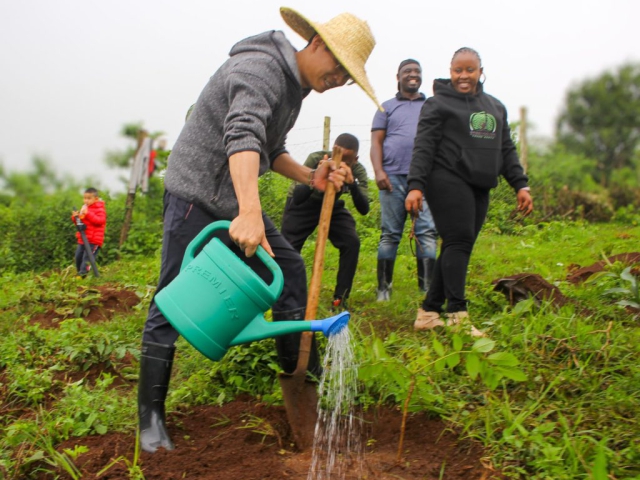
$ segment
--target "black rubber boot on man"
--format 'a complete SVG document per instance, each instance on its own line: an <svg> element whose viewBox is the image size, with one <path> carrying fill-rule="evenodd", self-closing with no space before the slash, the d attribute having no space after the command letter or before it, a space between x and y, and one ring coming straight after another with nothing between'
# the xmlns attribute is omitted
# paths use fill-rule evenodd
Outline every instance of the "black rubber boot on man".
<svg viewBox="0 0 640 480"><path fill-rule="evenodd" d="M143 341L140 363L140 371L138 389L138 408L140 439L140 444L143 451L153 453L160 447L172 451L175 447L167 431L165 417L165 404L171 372L175 347Z"/></svg>
<svg viewBox="0 0 640 480"><path fill-rule="evenodd" d="M378 259L377 268L378 287L377 292L377 301L380 302L389 301L392 293L392 282L395 259Z"/></svg>
<svg viewBox="0 0 640 480"><path fill-rule="evenodd" d="M435 268L435 259L429 258L418 258L417 263L418 285L420 290L425 293L428 291L432 279L434 274Z"/></svg>

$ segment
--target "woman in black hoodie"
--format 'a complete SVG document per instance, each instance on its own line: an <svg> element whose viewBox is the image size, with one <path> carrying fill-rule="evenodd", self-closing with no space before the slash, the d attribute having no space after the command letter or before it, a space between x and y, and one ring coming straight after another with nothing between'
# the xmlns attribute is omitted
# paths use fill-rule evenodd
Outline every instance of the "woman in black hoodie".
<svg viewBox="0 0 640 480"><path fill-rule="evenodd" d="M409 193L405 202L406 210L415 215L419 211L424 193L442 241L441 250L435 266L434 277L414 323L415 330L424 330L447 325L463 325L474 336L485 336L470 323L465 295L466 274L472 249L487 214L490 190L497 185L498 178L501 174L516 192L518 210L528 215L534 208L528 185L528 179L519 161L516 148L511 139L506 110L501 102L484 92L480 78L483 72L480 56L475 50L464 47L455 52L451 62L450 79L439 79L434 81L434 96L427 100L421 111L408 180ZM446 304L446 319L441 319Z"/></svg>

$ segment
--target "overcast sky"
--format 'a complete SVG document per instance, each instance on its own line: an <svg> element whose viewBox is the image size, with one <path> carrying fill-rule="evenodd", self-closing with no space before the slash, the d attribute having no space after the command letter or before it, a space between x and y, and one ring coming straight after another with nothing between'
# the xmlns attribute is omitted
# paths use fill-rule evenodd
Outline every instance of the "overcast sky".
<svg viewBox="0 0 640 480"><path fill-rule="evenodd" d="M346 10L368 21L378 42L367 64L368 76L381 102L395 95L398 62L409 57L419 59L423 68L423 91L430 96L432 79L447 76L452 53L461 46L474 47L481 55L486 76L485 90L505 103L512 121L518 119L520 106L527 106L531 135L550 137L568 87L630 61L640 61L638 30L640 1L634 0L504 0L411 1L389 2L366 0L317 1L223 0L0 0L0 161L7 170L28 170L34 155L47 156L58 171L82 180L91 174L98 187L122 190L116 177L128 173L109 170L104 163L105 151L123 149L128 143L118 135L123 124L141 121L149 131L164 131L170 148L180 132L186 111L195 100L212 73L225 60L232 45L243 38L271 29L281 29L298 49L306 43L286 25L279 15L279 6L290 6L313 20L323 22ZM331 116L332 140L341 132L351 132L361 139L361 161L371 173L369 154L370 125L376 107L356 85L308 96L294 130L289 137L290 150L301 163L307 154L321 147L324 116Z"/></svg>

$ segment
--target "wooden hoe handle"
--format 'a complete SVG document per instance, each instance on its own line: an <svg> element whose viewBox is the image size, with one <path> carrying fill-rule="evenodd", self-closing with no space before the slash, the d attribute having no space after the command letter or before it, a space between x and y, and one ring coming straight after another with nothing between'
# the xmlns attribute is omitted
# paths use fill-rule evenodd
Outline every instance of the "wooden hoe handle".
<svg viewBox="0 0 640 480"><path fill-rule="evenodd" d="M309 287L307 305L305 315L305 320L315 320L316 318L319 301L323 271L325 250L330 224L332 212L335 201L335 187L333 183L328 181L324 194L318 228L311 281ZM313 333L311 331L302 333L301 338L300 347L296 372L301 371L306 372L307 369ZM342 160L343 151L342 147L334 146L332 159L338 169Z"/></svg>

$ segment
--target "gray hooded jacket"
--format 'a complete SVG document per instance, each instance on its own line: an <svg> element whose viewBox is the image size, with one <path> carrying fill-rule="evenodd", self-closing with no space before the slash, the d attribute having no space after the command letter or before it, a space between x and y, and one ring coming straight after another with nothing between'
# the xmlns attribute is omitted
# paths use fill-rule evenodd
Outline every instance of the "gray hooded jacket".
<svg viewBox="0 0 640 480"><path fill-rule="evenodd" d="M229 58L210 79L197 101L171 152L165 179L165 187L171 193L203 208L221 219L234 219L238 214L238 204L230 175L228 157L242 151L254 151L260 154L260 176L266 172L275 158L286 151L284 146L287 134L294 125L300 111L302 100L308 92L302 89L295 55L296 51L281 31L271 31L240 41L231 49Z"/></svg>

